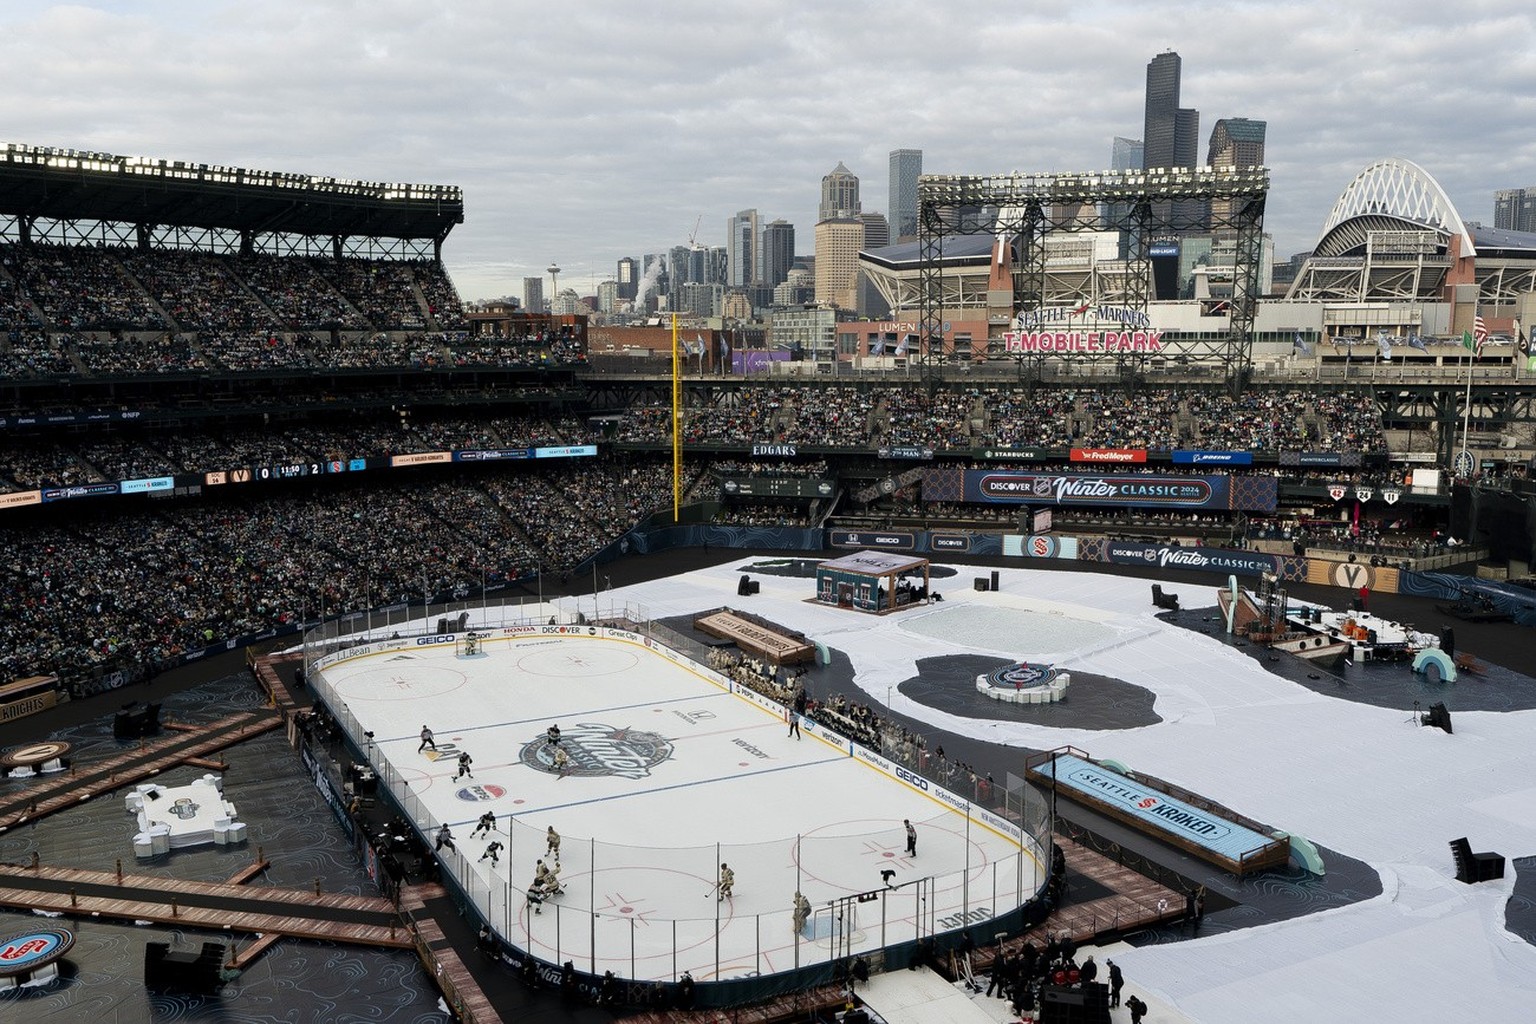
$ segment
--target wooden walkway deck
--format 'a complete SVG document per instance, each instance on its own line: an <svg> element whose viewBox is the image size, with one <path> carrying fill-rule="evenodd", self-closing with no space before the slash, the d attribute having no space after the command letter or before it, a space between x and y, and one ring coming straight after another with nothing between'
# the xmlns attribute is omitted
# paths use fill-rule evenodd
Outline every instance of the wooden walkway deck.
<svg viewBox="0 0 1536 1024"><path fill-rule="evenodd" d="M405 887L401 895L401 913L407 918L417 938L417 949L424 962L430 966L434 979L459 1019L477 1024L502 1024L503 1019L481 989L461 957L460 952L449 940L425 904L427 900L441 898L447 894L439 884L419 884Z"/></svg>
<svg viewBox="0 0 1536 1024"><path fill-rule="evenodd" d="M396 948L410 948L413 940L390 901L377 897L317 893L312 890L264 888L146 876L47 866L34 868L0 864L0 905L23 910L41 910L74 916L142 920L188 927Z"/></svg>
<svg viewBox="0 0 1536 1024"><path fill-rule="evenodd" d="M43 777L32 784L0 798L0 832L77 805L99 795L134 784L181 765L198 760L281 725L282 716L273 710L241 712L202 726L167 724L168 734L99 761L72 764L68 771Z"/></svg>
<svg viewBox="0 0 1536 1024"><path fill-rule="evenodd" d="M248 664L258 684L267 695L271 705L288 713L300 708L301 704L277 671L277 666L302 663L303 655L299 653L287 653L258 656L253 655L248 652Z"/></svg>

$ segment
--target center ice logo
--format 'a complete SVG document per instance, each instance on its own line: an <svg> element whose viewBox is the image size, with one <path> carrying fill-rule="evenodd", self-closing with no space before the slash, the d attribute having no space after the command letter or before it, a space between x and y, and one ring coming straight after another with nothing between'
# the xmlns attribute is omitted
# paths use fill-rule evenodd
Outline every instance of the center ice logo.
<svg viewBox="0 0 1536 1024"><path fill-rule="evenodd" d="M674 746L659 733L629 728L620 728L598 723L583 723L562 732L560 745L570 758L564 772L569 775L589 777L608 776L635 779L647 777L653 768L672 756ZM542 736L525 744L519 753L522 764L540 771L555 773L554 747Z"/></svg>
<svg viewBox="0 0 1536 1024"><path fill-rule="evenodd" d="M1010 686L1019 689L1044 685L1054 681L1057 674L1052 666L1021 663L995 671L992 675L992 685L1000 687Z"/></svg>

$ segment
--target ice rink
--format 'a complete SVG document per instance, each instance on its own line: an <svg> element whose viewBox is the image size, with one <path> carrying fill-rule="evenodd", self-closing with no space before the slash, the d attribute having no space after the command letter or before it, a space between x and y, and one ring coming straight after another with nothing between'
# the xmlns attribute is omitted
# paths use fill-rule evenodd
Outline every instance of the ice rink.
<svg viewBox="0 0 1536 1024"><path fill-rule="evenodd" d="M936 788L804 721L801 738L791 738L782 710L708 669L677 660L640 634L572 626L496 630L475 656L436 636L383 641L332 656L311 679L363 743L384 784L398 795L424 836L446 821L455 838L441 861L509 940L545 960L642 979L670 979L686 969L698 980L772 973L950 929L1001 914L1027 900L1043 881L1043 870L1007 822L939 798ZM560 835L559 877L564 893L537 905L525 897L540 858L554 866L546 838L549 827ZM557 723L569 765L559 774L545 730ZM798 934L791 915L797 890L811 903L811 916ZM719 865L728 863L737 878L731 899L718 898ZM470 836L486 810L498 817L494 835ZM906 855L905 819L918 829L917 856ZM470 753L472 777L457 778L459 753ZM484 856L490 838L503 844L495 864ZM436 748L420 749L422 727L432 729ZM858 904L847 897L874 891L878 898Z"/></svg>

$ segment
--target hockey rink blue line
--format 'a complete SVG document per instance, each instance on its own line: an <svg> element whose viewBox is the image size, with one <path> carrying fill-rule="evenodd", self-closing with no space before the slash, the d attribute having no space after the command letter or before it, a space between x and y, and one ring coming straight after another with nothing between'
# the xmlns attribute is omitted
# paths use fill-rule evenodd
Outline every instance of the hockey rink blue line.
<svg viewBox="0 0 1536 1024"><path fill-rule="evenodd" d="M576 711L563 715L555 714L534 718L459 728L433 729L434 734L456 734L523 725L536 722L556 722L562 718L573 719L582 715L593 715L651 707L656 707L696 700L702 700L735 695L727 691L722 691L664 700L652 700L631 704ZM419 732L374 742L397 742L401 740L420 740Z"/></svg>
<svg viewBox="0 0 1536 1024"><path fill-rule="evenodd" d="M519 819L528 815L545 813L616 800L637 798L684 788L690 788L720 783L735 782L747 778L850 760L846 754L820 760L768 768L736 775L723 776L670 785L651 789L615 794L562 804L548 805L543 807L522 809L505 816ZM449 824L465 825L479 819L475 818Z"/></svg>

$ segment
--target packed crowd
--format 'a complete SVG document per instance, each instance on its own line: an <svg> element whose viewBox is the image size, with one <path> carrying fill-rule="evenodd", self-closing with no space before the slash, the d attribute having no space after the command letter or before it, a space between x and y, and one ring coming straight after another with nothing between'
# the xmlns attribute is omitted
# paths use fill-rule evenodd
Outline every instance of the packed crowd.
<svg viewBox="0 0 1536 1024"><path fill-rule="evenodd" d="M0 439L0 491L138 479L182 473L345 460L454 449L502 448L593 443L590 429L576 416L557 417L553 422L539 417L440 418L390 414L345 422L282 429L198 432L161 430L92 437L68 444L27 438Z"/></svg>
<svg viewBox="0 0 1536 1024"><path fill-rule="evenodd" d="M539 574L564 573L669 501L669 465L597 460L500 475L385 483L359 482L311 493L270 492L255 500L231 494L159 507L102 507L80 511L67 522L0 523L0 561L8 570L0 584L0 679L57 671L68 681L101 670L143 667L213 643L286 625L298 615L379 607L402 601L475 592ZM132 458L132 451L102 457Z"/></svg>
<svg viewBox="0 0 1536 1024"><path fill-rule="evenodd" d="M446 347L461 337L468 322L453 286L441 266L429 261L341 259L256 254L240 256L185 250L139 250L96 247L0 244L0 329L10 335L11 355L0 376L182 372L215 369L239 371L327 367L432 366L467 361ZM549 360L573 362L574 335L568 329L539 340ZM515 366L540 361L523 351L500 358L467 360Z"/></svg>
<svg viewBox="0 0 1536 1024"><path fill-rule="evenodd" d="M1113 447L1170 450L1182 448L1270 452L1283 450L1372 451L1385 448L1382 423L1373 403L1358 396L1294 391L1254 391L1239 396L1178 389L1145 390L1132 394L1119 389L964 388L933 392L916 385L859 388L780 385L733 391L716 405L688 407L684 413L684 443L735 445L769 442L866 449L894 445L914 445L936 449ZM619 441L662 443L671 439L671 414L665 406L630 410L618 432Z"/></svg>

